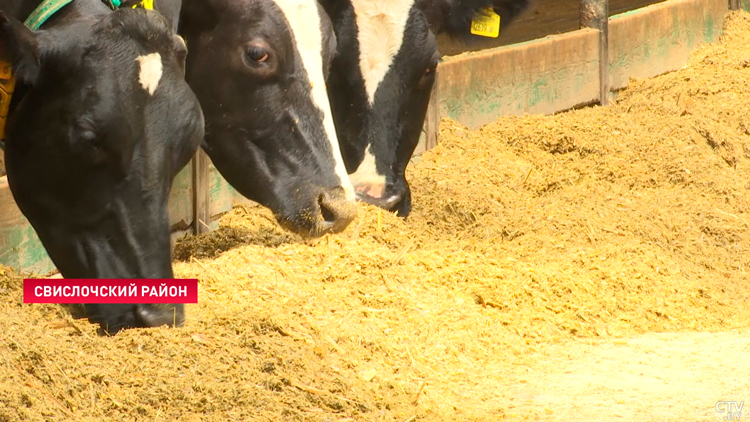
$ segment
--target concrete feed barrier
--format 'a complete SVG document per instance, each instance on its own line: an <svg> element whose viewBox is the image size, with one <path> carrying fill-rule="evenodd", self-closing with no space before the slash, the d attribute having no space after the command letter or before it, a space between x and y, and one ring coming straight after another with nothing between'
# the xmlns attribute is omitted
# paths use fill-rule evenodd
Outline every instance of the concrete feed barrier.
<svg viewBox="0 0 750 422"><path fill-rule="evenodd" d="M431 111L442 117L450 117L473 129L493 121L502 115L549 114L598 101L598 76L599 44L596 30L584 29L563 34L547 37L523 43L445 58L439 69L438 79L439 109ZM700 44L716 42L721 34L725 15L728 10L728 0L671 0L610 17L609 22L609 77L611 90L623 89L632 77L650 77L678 69L686 64L690 53ZM750 6L750 0L742 0L746 9Z"/></svg>

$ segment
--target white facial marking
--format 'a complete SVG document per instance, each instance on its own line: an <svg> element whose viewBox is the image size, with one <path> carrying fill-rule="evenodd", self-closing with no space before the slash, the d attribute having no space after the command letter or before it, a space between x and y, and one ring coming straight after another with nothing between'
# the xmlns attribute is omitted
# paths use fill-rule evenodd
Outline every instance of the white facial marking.
<svg viewBox="0 0 750 422"><path fill-rule="evenodd" d="M318 107L323 114L324 129L331 146L335 163L335 171L339 178L348 200L355 201L355 194L344 164L335 130L323 72L323 55L321 23L316 0L272 0L280 7L291 27L295 40L297 49L301 57L303 66L309 78L313 103Z"/></svg>
<svg viewBox="0 0 750 422"><path fill-rule="evenodd" d="M159 53L154 53L143 56L139 56L136 60L140 63L139 81L142 87L151 95L153 95L161 79L163 70L161 57Z"/></svg>
<svg viewBox="0 0 750 422"><path fill-rule="evenodd" d="M376 162L371 150L371 145L368 145L363 160L355 172L349 175L351 182L357 191L363 190L371 196L377 198L381 197L385 189L386 177L377 173Z"/></svg>
<svg viewBox="0 0 750 422"><path fill-rule="evenodd" d="M404 34L410 11L415 0L351 0L354 9L358 31L358 37L360 52L360 68L365 84L370 104L374 102L375 93L383 80L403 42Z"/></svg>

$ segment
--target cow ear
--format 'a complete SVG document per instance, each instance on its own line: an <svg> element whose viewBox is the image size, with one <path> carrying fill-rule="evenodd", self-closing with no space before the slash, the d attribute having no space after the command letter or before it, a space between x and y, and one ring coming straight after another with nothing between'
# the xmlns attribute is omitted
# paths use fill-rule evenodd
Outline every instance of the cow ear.
<svg viewBox="0 0 750 422"><path fill-rule="evenodd" d="M189 31L189 32L210 30L218 24L220 14L226 7L225 0L189 0L182 3L182 7L180 11L180 32Z"/></svg>
<svg viewBox="0 0 750 422"><path fill-rule="evenodd" d="M173 33L173 50L183 75L183 77L185 73L186 61L188 50L185 40L179 35Z"/></svg>
<svg viewBox="0 0 750 422"><path fill-rule="evenodd" d="M444 32L454 37L463 38L470 37L471 23L474 18L482 15L486 9L492 8L494 12L500 16L501 28L505 27L514 20L530 6L532 0L437 0L441 4L440 9L443 18L440 28L437 32Z"/></svg>
<svg viewBox="0 0 750 422"><path fill-rule="evenodd" d="M432 32L436 34L443 32L445 27L445 22L447 22L451 12L451 4L454 2L450 0L418 0L417 3L418 8L424 12L429 26Z"/></svg>
<svg viewBox="0 0 750 422"><path fill-rule="evenodd" d="M182 3L181 1L167 0L155 0L153 6L154 10L163 16L168 21L173 32L177 32L179 21ZM132 8L142 3L142 0L122 0L119 8Z"/></svg>
<svg viewBox="0 0 750 422"><path fill-rule="evenodd" d="M17 79L28 84L34 84L38 77L41 69L39 36L20 22L7 16L4 11L0 11L0 60L13 64L12 65L13 72Z"/></svg>

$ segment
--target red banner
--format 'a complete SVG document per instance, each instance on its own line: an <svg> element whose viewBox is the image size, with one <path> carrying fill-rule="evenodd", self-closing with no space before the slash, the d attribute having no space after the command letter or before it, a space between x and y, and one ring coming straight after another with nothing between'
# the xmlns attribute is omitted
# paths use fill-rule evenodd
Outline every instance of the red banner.
<svg viewBox="0 0 750 422"><path fill-rule="evenodd" d="M197 303L198 291L198 279L24 279L24 303L43 303L76 304L82 303L97 304L110 304L187 303Z"/></svg>

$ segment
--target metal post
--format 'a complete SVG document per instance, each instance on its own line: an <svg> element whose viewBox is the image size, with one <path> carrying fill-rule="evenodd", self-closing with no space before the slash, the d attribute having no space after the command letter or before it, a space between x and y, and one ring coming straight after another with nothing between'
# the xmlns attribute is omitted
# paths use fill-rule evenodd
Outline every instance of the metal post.
<svg viewBox="0 0 750 422"><path fill-rule="evenodd" d="M740 8L740 0L729 0L729 9L732 10L739 10Z"/></svg>
<svg viewBox="0 0 750 422"><path fill-rule="evenodd" d="M608 48L608 34L609 0L580 0L580 28L593 28L599 30L600 34L600 70L599 74L600 78L600 105L607 105L609 102L609 71Z"/></svg>

